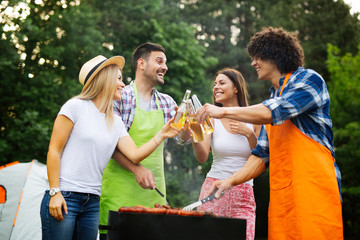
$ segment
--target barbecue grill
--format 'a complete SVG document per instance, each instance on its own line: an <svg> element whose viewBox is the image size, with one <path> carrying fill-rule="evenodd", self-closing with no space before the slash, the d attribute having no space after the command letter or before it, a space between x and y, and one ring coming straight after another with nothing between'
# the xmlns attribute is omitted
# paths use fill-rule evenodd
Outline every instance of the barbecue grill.
<svg viewBox="0 0 360 240"><path fill-rule="evenodd" d="M194 239L199 240L203 239L212 240L236 240L246 240L246 220L242 219L208 216L186 216L159 214L139 213L125 212L109 211L108 226L102 226L102 229L106 229L108 233L108 240L128 239L155 240L189 240Z"/></svg>

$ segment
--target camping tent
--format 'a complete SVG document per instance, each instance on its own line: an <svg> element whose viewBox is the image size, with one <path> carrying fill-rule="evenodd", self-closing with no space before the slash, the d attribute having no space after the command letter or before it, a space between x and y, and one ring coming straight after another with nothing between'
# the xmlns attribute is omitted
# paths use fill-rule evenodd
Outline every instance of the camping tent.
<svg viewBox="0 0 360 240"><path fill-rule="evenodd" d="M20 163L16 162L0 167L0 239L3 240L27 239L32 240L41 239L41 230L40 209L41 201L48 184L46 165L34 160L28 163Z"/></svg>

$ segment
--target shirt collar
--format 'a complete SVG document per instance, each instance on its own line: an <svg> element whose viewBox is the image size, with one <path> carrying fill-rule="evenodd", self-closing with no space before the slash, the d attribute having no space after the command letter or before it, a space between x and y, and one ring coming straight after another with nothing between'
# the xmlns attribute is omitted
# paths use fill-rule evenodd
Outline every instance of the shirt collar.
<svg viewBox="0 0 360 240"><path fill-rule="evenodd" d="M273 95L280 91L280 89L281 89L284 82L286 76L282 77L279 80L279 87L280 88L276 89L272 86L269 90L269 91L271 94L272 95ZM301 71L305 69L303 67L299 67L297 70L292 73L292 75L294 75L299 74L297 73Z"/></svg>
<svg viewBox="0 0 360 240"><path fill-rule="evenodd" d="M152 100L155 100L155 94L157 94L158 95L158 99L159 97L158 91L154 88L153 87L152 94L152 98L151 96ZM133 90L133 86L134 80L132 80L129 85L131 86L132 92Z"/></svg>

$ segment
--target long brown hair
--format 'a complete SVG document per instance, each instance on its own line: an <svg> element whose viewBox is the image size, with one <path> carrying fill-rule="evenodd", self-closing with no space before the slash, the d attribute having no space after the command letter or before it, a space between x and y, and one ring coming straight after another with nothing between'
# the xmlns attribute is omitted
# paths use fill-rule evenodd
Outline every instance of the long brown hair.
<svg viewBox="0 0 360 240"><path fill-rule="evenodd" d="M241 73L235 69L231 68L225 68L220 70L216 73L215 78L220 74L223 74L229 78L233 83L238 92L236 93L239 106L243 107L244 106L248 106L248 99L249 97L245 80ZM213 103L217 106L223 107L222 106L222 104L216 102L214 96L213 97Z"/></svg>

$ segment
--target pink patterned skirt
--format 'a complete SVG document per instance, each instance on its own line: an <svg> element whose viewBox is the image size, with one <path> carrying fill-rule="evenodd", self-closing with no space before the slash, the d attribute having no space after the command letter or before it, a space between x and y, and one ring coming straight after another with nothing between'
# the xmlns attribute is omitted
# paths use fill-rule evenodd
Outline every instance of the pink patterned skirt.
<svg viewBox="0 0 360 240"><path fill-rule="evenodd" d="M251 185L244 183L245 184L238 185L233 188L219 199L208 202L198 207L199 210L212 212L219 216L234 218L247 219L246 236L246 240L253 240L255 235L255 231L256 205L254 197L253 188ZM200 195L199 199L203 199L210 188L213 182L219 179L209 178L207 177L204 182L202 186Z"/></svg>

